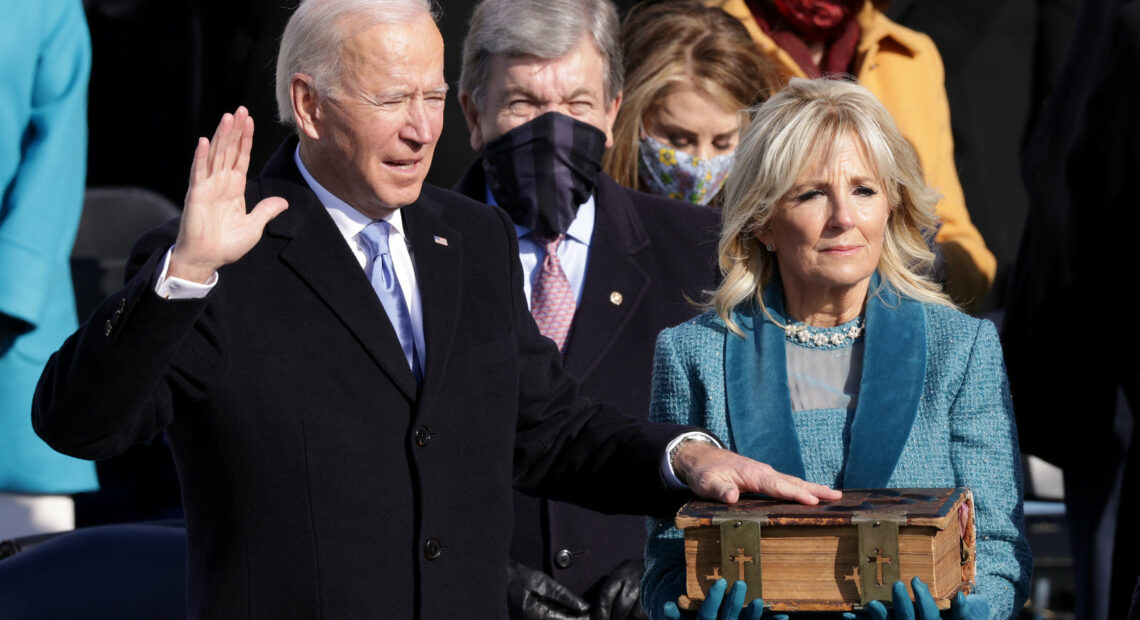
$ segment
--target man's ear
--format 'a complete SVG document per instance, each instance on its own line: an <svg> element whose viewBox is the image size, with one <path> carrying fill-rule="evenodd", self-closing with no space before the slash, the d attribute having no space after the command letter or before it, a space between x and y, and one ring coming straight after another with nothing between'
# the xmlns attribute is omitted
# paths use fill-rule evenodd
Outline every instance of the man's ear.
<svg viewBox="0 0 1140 620"><path fill-rule="evenodd" d="M605 146L607 149L613 147L613 129L616 119L623 97L623 93L619 91L615 97L610 103L605 112L605 121L606 125L604 129L606 136L606 141Z"/></svg>
<svg viewBox="0 0 1140 620"><path fill-rule="evenodd" d="M312 83L312 78L305 74L297 73L292 76L290 83L290 92L294 118L298 133L314 140L320 140L320 123L321 117L319 105L319 96Z"/></svg>
<svg viewBox="0 0 1140 620"><path fill-rule="evenodd" d="M462 91L459 95L459 101L466 121L470 136L469 136L471 147L477 152L481 152L484 142L479 123L480 117L480 112L472 94L468 91Z"/></svg>

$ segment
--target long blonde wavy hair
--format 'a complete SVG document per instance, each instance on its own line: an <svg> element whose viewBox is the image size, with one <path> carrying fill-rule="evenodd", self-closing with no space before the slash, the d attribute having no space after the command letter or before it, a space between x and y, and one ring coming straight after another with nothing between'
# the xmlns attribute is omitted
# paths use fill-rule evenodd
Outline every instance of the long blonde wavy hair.
<svg viewBox="0 0 1140 620"><path fill-rule="evenodd" d="M721 9L692 2L641 3L630 10L622 24L621 39L624 60L625 90L613 131L614 145L605 153L602 169L621 185L644 191L639 174L639 147L643 120L658 109L670 94L689 85L721 107L730 110L742 110L762 101L778 87L778 74L773 62L760 52L742 24Z"/></svg>
<svg viewBox="0 0 1140 620"><path fill-rule="evenodd" d="M718 256L723 280L707 301L734 333L744 336L731 314L738 305L753 300L763 309L762 291L773 279L779 260L755 236L768 225L782 199L791 191L798 177L814 162L828 160L841 141L854 136L881 182L890 206L878 268L884 282L906 298L951 307L956 307L931 278L934 256L927 241L936 228L935 206L940 196L927 185L915 150L900 133L888 112L866 88L852 81L824 78L812 80L796 78L769 100L751 109L751 120L738 143L734 172L726 182Z"/></svg>

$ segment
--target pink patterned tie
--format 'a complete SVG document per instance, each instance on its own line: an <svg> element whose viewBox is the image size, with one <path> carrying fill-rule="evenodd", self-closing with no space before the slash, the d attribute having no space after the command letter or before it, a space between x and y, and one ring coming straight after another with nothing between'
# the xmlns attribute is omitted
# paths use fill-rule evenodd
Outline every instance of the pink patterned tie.
<svg viewBox="0 0 1140 620"><path fill-rule="evenodd" d="M543 261L532 291L531 313L542 334L555 342L559 351L563 351L570 329L576 307L574 295L569 282L562 269L556 250L565 237L562 233L552 239L531 234L530 238L545 247L546 255Z"/></svg>

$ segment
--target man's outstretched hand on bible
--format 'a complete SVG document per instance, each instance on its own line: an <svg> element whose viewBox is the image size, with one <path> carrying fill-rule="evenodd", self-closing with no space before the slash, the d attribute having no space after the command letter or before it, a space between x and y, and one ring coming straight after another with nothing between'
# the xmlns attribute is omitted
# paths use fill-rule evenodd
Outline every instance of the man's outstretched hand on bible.
<svg viewBox="0 0 1140 620"><path fill-rule="evenodd" d="M795 501L812 506L822 500L836 500L842 498L842 493L826 486L805 481L797 477L781 473L768 465L705 442L691 441L680 444L672 462L675 473L700 497L727 503L735 503L742 493L758 493L781 499Z"/></svg>

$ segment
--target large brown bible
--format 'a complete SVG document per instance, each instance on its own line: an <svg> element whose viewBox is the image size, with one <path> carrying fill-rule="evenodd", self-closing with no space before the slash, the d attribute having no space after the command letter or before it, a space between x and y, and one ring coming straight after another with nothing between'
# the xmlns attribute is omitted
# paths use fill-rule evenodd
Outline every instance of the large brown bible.
<svg viewBox="0 0 1140 620"><path fill-rule="evenodd" d="M911 578L917 576L928 586L940 610L948 608L955 592L969 593L975 579L973 494L966 488L907 489L847 489L842 499L811 506L769 499L743 499L734 505L699 501L687 503L676 515L676 528L683 530L686 567L686 592L677 602L682 609L697 609L717 579L744 580L748 585L747 601L760 597L773 611L847 611L860 609L874 599L890 603L893 582L903 580L909 591Z"/></svg>

